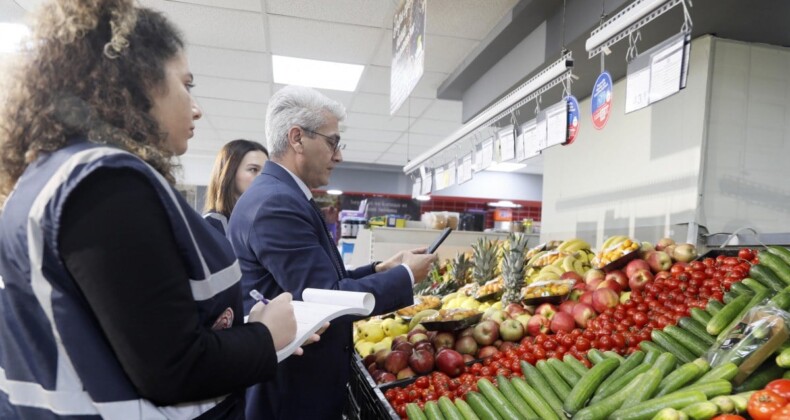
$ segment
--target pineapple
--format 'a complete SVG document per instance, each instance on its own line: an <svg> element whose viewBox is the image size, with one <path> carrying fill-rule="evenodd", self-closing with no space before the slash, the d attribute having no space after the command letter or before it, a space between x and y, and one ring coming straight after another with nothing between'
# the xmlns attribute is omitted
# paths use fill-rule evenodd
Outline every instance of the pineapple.
<svg viewBox="0 0 790 420"><path fill-rule="evenodd" d="M462 286L469 282L469 270L471 266L471 262L464 253L459 253L453 261L448 262L444 282L438 285L433 294L443 296L456 291Z"/></svg>
<svg viewBox="0 0 790 420"><path fill-rule="evenodd" d="M482 285L497 276L497 252L498 248L495 242L480 237L477 242L471 246L474 252L473 256L474 260L473 279L477 284Z"/></svg>
<svg viewBox="0 0 790 420"><path fill-rule="evenodd" d="M437 259L432 265L431 270L428 276L424 281L417 283L413 286L413 292L415 296L423 295L427 295L434 294L432 291L433 289L442 279L440 262Z"/></svg>
<svg viewBox="0 0 790 420"><path fill-rule="evenodd" d="M527 235L519 235L511 234L508 241L510 244L510 249L504 252L502 275L504 282L505 291L502 298L502 304L506 305L510 303L519 302L521 298L521 290L524 284L524 274L526 270L525 251L528 239Z"/></svg>

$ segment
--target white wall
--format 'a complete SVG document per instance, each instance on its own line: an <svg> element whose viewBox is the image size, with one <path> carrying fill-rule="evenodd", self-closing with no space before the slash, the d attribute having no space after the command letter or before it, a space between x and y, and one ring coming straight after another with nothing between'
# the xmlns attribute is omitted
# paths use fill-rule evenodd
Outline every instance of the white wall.
<svg viewBox="0 0 790 420"><path fill-rule="evenodd" d="M686 89L660 102L638 111L624 115L625 79L614 82L613 112L606 127L599 131L592 126L589 98L581 102L581 129L576 141L570 146L558 146L544 151L543 204L541 240L580 236L595 244L600 244L604 238L616 234L625 234L647 241L654 241L671 232L672 226L694 220L697 207L701 149L704 134L711 38L703 37L692 42L689 80Z"/></svg>
<svg viewBox="0 0 790 420"><path fill-rule="evenodd" d="M213 167L215 156L211 156L196 154L194 155L185 155L180 158L182 169L178 175L178 184L206 186L208 184L211 171Z"/></svg>
<svg viewBox="0 0 790 420"><path fill-rule="evenodd" d="M790 177L790 49L786 48L724 40L716 40L714 47L706 164L704 179L705 191L700 222L712 233L733 231L744 226L756 228L759 233L790 232L790 187L787 182Z"/></svg>
<svg viewBox="0 0 790 420"><path fill-rule="evenodd" d="M443 196L477 198L485 198L509 200L541 201L543 196L542 175L496 172L482 172L474 173L472 181L434 192L433 196Z"/></svg>

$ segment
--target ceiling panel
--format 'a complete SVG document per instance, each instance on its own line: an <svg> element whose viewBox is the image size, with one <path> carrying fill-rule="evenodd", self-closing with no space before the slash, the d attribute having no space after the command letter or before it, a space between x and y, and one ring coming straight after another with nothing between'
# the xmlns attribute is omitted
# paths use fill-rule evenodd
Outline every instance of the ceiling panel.
<svg viewBox="0 0 790 420"><path fill-rule="evenodd" d="M365 152L376 152L381 153L388 149L392 144L388 142L375 142L355 140L343 141L343 143L347 145L347 149L343 151L344 154L348 151L358 152L356 151Z"/></svg>
<svg viewBox="0 0 790 420"><path fill-rule="evenodd" d="M232 130L217 130L220 138L222 139L223 144L235 139L245 139L249 140L256 141L264 145L266 145L265 133L262 131L254 131Z"/></svg>
<svg viewBox="0 0 790 420"><path fill-rule="evenodd" d="M261 14L251 12L160 0L141 0L141 4L155 8L165 13L184 33L186 38L190 44L194 44L215 47L253 51L266 51L265 42L265 33Z"/></svg>
<svg viewBox="0 0 790 420"><path fill-rule="evenodd" d="M274 15L280 15L326 21L376 27L384 26L391 28L395 5L393 1L347 0L320 1L310 0L266 0L267 12Z"/></svg>
<svg viewBox="0 0 790 420"><path fill-rule="evenodd" d="M395 114L397 116L414 118L422 115L425 111L435 100L419 98L408 97L406 100ZM389 99L387 96L387 110L389 110Z"/></svg>
<svg viewBox="0 0 790 420"><path fill-rule="evenodd" d="M175 0L177 2L194 4L208 6L231 9L242 10L256 12L261 12L261 0L223 0L219 2L216 0ZM172 2L173 0L167 0Z"/></svg>
<svg viewBox="0 0 790 420"><path fill-rule="evenodd" d="M243 118L265 118L267 104L263 103L256 103L219 99L207 98L195 98L205 115L216 116L227 116Z"/></svg>
<svg viewBox="0 0 790 420"><path fill-rule="evenodd" d="M448 73L432 72L424 71L424 72L420 80L413 90L411 94L412 97L433 99L437 97L437 92L439 87L444 81L448 77Z"/></svg>
<svg viewBox="0 0 790 420"><path fill-rule="evenodd" d="M357 91L362 92L389 95L390 89L390 68L382 66L368 65L365 69L360 79Z"/></svg>
<svg viewBox="0 0 790 420"><path fill-rule="evenodd" d="M188 45L187 52L191 69L194 74L246 80L272 82L272 68L270 55L265 53L224 49L194 45Z"/></svg>
<svg viewBox="0 0 790 420"><path fill-rule="evenodd" d="M426 118L454 122L458 124L459 129L461 125L462 113L462 102L458 101L440 100L436 100L424 113L421 117ZM452 134L449 131L447 135Z"/></svg>
<svg viewBox="0 0 790 420"><path fill-rule="evenodd" d="M196 83L193 93L198 99L202 97L260 103L267 103L270 97L270 84L262 82L243 81L231 79L225 79L206 76L201 76Z"/></svg>
<svg viewBox="0 0 790 420"><path fill-rule="evenodd" d="M343 153L343 158L345 161L356 162L371 162L375 160L380 156L381 152L368 152L356 151L345 150Z"/></svg>
<svg viewBox="0 0 790 420"><path fill-rule="evenodd" d="M375 142L395 142L401 135L401 133L396 131L372 130L367 129L353 128L349 127L343 133L342 137L344 142L351 144L355 140Z"/></svg>
<svg viewBox="0 0 790 420"><path fill-rule="evenodd" d="M355 95L350 111L369 113L383 115L389 115L389 95L363 93L359 93Z"/></svg>
<svg viewBox="0 0 790 420"><path fill-rule="evenodd" d="M342 124L348 127L371 129L375 129L401 132L407 130L409 126L409 121L407 118L399 117L392 117L365 113L349 112L346 119Z"/></svg>
<svg viewBox="0 0 790 420"><path fill-rule="evenodd" d="M382 30L367 27L343 24L334 24L326 22L272 15L268 18L271 41L271 49L273 54L354 64L363 64L367 63L376 46Z"/></svg>
<svg viewBox="0 0 790 420"><path fill-rule="evenodd" d="M426 51L425 56L425 71L452 73L461 61L479 44L479 40L468 40L470 39L426 35L425 44Z"/></svg>
<svg viewBox="0 0 790 420"><path fill-rule="evenodd" d="M421 118L414 122L410 128L410 132L414 133L435 135L445 137L459 128L460 128L461 124L446 121L434 120L423 118Z"/></svg>
<svg viewBox="0 0 790 420"><path fill-rule="evenodd" d="M519 0L431 0L427 2L426 21L426 34L461 37L478 40L483 39L500 19L517 4Z"/></svg>
<svg viewBox="0 0 790 420"><path fill-rule="evenodd" d="M253 119L221 116L211 116L209 117L212 127L218 130L233 130L246 131L265 132L265 123L264 118Z"/></svg>

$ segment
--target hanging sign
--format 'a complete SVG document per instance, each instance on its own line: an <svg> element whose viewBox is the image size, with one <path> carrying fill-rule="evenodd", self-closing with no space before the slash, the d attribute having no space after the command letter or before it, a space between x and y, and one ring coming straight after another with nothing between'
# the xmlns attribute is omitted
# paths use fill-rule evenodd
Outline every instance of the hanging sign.
<svg viewBox="0 0 790 420"><path fill-rule="evenodd" d="M432 189L432 171L428 171L424 176L422 179L422 182L421 195L429 195Z"/></svg>
<svg viewBox="0 0 790 420"><path fill-rule="evenodd" d="M526 159L539 155L541 149L537 132L537 120L532 120L527 122L521 126L522 134L524 141L524 159Z"/></svg>
<svg viewBox="0 0 790 420"><path fill-rule="evenodd" d="M392 52L390 102L390 115L395 114L422 77L424 69L425 47L426 0L405 0L394 16L392 38Z"/></svg>
<svg viewBox="0 0 790 420"><path fill-rule="evenodd" d="M516 136L515 149L515 159L518 163L526 158L525 149L525 135L523 131Z"/></svg>
<svg viewBox="0 0 790 420"><path fill-rule="evenodd" d="M414 182L412 189L412 198L417 198L420 194L421 196L421 179L417 178Z"/></svg>
<svg viewBox="0 0 790 420"><path fill-rule="evenodd" d="M456 163L457 162L453 161L448 164L447 169L445 173L447 178L446 187L450 187L456 185L457 171Z"/></svg>
<svg viewBox="0 0 790 420"><path fill-rule="evenodd" d="M499 139L500 145L500 162L508 161L514 159L515 155L515 135L514 128L511 124L497 133Z"/></svg>
<svg viewBox="0 0 790 420"><path fill-rule="evenodd" d="M483 170L489 167L493 160L494 145L494 141L493 137L486 140L482 143L481 152L481 157L480 166L477 170Z"/></svg>
<svg viewBox="0 0 790 420"><path fill-rule="evenodd" d="M579 110L580 109L578 101L573 95L566 97L567 105L567 141L563 145L568 145L573 143L578 134L579 126L579 119L580 115Z"/></svg>
<svg viewBox="0 0 790 420"><path fill-rule="evenodd" d="M594 85L591 98L592 112L592 122L594 127L599 130L603 129L607 123L611 112L611 108L613 84L610 74L606 71L599 75Z"/></svg>
<svg viewBox="0 0 790 420"><path fill-rule="evenodd" d="M473 154L469 153L462 158L461 165L458 166L458 185L462 184L472 179L472 155Z"/></svg>
<svg viewBox="0 0 790 420"><path fill-rule="evenodd" d="M438 168L434 170L434 174L433 178L435 179L435 190L438 191L443 189L446 188L445 181L445 172L444 168Z"/></svg>

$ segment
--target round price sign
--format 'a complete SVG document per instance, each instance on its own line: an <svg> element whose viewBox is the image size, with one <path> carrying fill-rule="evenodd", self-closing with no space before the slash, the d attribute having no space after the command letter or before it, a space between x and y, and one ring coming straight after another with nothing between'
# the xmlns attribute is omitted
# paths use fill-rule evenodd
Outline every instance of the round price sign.
<svg viewBox="0 0 790 420"><path fill-rule="evenodd" d="M567 114L568 118L567 125L567 141L562 145L568 145L573 143L578 134L579 126L579 109L580 109L578 101L574 96L569 96L566 98L568 111Z"/></svg>
<svg viewBox="0 0 790 420"><path fill-rule="evenodd" d="M613 86L611 77L609 73L605 71L599 75L594 85L591 98L592 114L592 123L595 128L599 130L603 129L607 123L611 112L612 90Z"/></svg>

